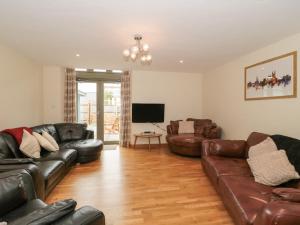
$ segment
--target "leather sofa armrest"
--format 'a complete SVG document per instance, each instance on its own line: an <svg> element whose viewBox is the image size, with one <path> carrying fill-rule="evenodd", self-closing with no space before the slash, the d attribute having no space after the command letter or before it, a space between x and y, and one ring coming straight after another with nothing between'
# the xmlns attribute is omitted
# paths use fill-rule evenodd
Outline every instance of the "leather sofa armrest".
<svg viewBox="0 0 300 225"><path fill-rule="evenodd" d="M4 165L0 164L0 173L2 172L6 172L14 170L24 169L25 170L31 175L34 185L37 197L43 200L45 199L45 182L40 170L37 165L29 163L25 164L14 164Z"/></svg>
<svg viewBox="0 0 300 225"><path fill-rule="evenodd" d="M202 155L205 156L212 155L226 157L241 158L245 158L246 141L242 140L225 140L215 139L213 140L204 140L202 143Z"/></svg>
<svg viewBox="0 0 300 225"><path fill-rule="evenodd" d="M85 206L71 213L59 220L52 224L55 225L101 225L105 225L105 218L104 214L100 211L92 207L88 206Z"/></svg>
<svg viewBox="0 0 300 225"><path fill-rule="evenodd" d="M11 158L9 159L0 159L0 165L5 165L20 164L33 164L35 163L33 159L29 158Z"/></svg>
<svg viewBox="0 0 300 225"><path fill-rule="evenodd" d="M273 199L278 200L294 202L296 202L300 203L300 189L292 188L276 188L272 191L273 197L272 195Z"/></svg>
<svg viewBox="0 0 300 225"><path fill-rule="evenodd" d="M272 201L267 204L257 216L254 222L254 225L293 225L300 224L300 205L299 203L284 201Z"/></svg>
<svg viewBox="0 0 300 225"><path fill-rule="evenodd" d="M86 139L94 139L94 131L92 130L86 130L85 140Z"/></svg>

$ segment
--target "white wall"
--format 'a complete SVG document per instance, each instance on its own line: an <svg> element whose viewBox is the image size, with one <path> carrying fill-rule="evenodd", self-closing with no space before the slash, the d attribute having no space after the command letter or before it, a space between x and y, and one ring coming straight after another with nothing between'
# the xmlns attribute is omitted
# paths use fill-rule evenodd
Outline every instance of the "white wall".
<svg viewBox="0 0 300 225"><path fill-rule="evenodd" d="M203 111L204 115L216 121L224 129L224 138L236 139L245 138L253 131L259 131L271 134L277 133L300 138L300 127L299 123L300 113L300 102L299 98L285 99L261 100L244 101L244 67L251 65L264 60L297 50L300 53L300 34L298 34L258 50L252 53L239 58L216 69L205 74L203 80L204 93L203 98ZM300 68L300 62L298 59L298 68ZM298 83L298 91L299 89L299 81Z"/></svg>
<svg viewBox="0 0 300 225"><path fill-rule="evenodd" d="M63 109L64 105L64 69L60 67L56 66L44 66L43 69L43 123L56 123L63 122L64 118L63 114L65 110Z"/></svg>
<svg viewBox="0 0 300 225"><path fill-rule="evenodd" d="M0 130L20 126L30 126L40 124L42 121L42 66L7 47L0 45L0 118Z"/></svg>
<svg viewBox="0 0 300 225"><path fill-rule="evenodd" d="M165 122L160 124L161 127L165 129L170 120L185 119L188 117L202 118L202 75L200 74L167 72L160 72L132 71L132 103L165 103ZM166 134L151 124L142 124L134 123L132 126L132 134L142 132L148 130ZM161 141L165 142L165 137L163 137ZM138 144L143 143L141 139Z"/></svg>

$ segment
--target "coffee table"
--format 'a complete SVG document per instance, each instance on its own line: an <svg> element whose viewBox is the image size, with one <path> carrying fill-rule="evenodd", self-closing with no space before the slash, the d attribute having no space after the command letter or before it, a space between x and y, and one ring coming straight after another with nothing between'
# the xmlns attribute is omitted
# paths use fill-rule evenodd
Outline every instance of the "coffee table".
<svg viewBox="0 0 300 225"><path fill-rule="evenodd" d="M134 148L136 148L136 143L139 137L140 138L148 139L148 150L151 151L151 139L156 138L158 139L159 145L161 148L161 139L160 139L162 135L163 134L157 133L141 133L137 134L134 134L135 139L134 144Z"/></svg>

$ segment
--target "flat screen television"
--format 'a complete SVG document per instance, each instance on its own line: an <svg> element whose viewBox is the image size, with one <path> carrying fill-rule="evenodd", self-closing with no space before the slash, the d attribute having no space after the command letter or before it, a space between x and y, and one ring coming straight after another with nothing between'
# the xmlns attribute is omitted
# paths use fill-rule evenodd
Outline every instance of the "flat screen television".
<svg viewBox="0 0 300 225"><path fill-rule="evenodd" d="M133 103L132 106L132 122L135 123L160 123L164 122L164 118L165 104L159 104L139 103Z"/></svg>

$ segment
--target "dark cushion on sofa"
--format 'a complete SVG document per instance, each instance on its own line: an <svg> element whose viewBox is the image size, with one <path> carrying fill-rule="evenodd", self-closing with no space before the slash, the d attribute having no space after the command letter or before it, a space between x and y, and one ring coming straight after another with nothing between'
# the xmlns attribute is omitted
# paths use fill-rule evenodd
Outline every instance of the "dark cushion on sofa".
<svg viewBox="0 0 300 225"><path fill-rule="evenodd" d="M78 140L83 139L86 132L87 125L85 124L78 124L72 123L74 124L66 123L58 123L60 124L55 124L56 129L59 135L60 140L61 142L65 142L74 140Z"/></svg>
<svg viewBox="0 0 300 225"><path fill-rule="evenodd" d="M282 135L272 135L271 137L274 142L279 150L285 150L288 158L291 164L294 165L295 168L298 173L300 173L300 140Z"/></svg>
<svg viewBox="0 0 300 225"><path fill-rule="evenodd" d="M18 158L23 157L23 155L19 149L18 145L15 139L11 135L7 133L1 132L0 135L0 158Z"/></svg>

